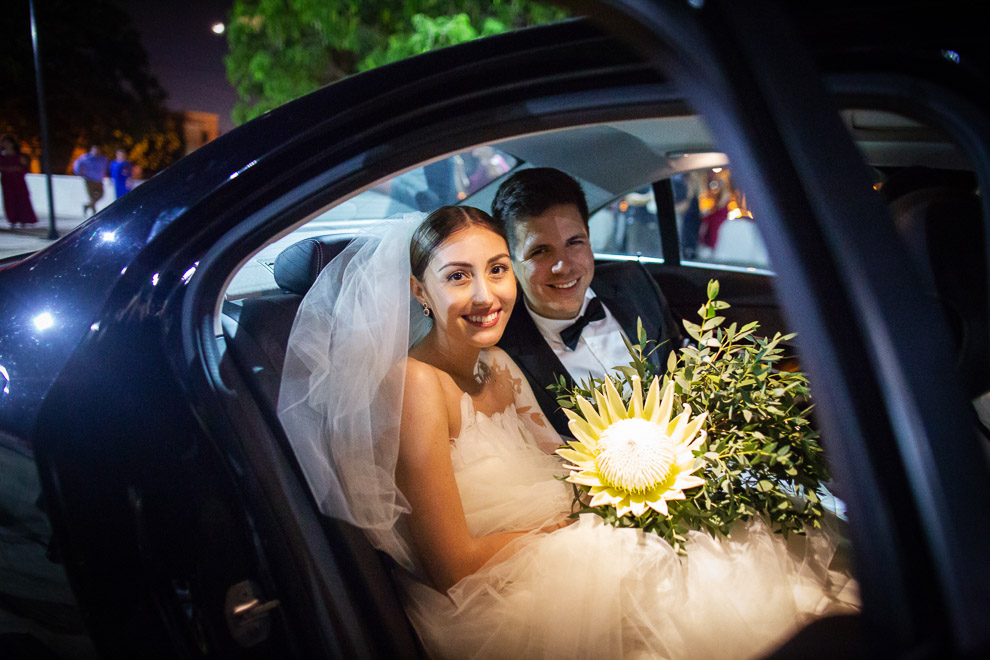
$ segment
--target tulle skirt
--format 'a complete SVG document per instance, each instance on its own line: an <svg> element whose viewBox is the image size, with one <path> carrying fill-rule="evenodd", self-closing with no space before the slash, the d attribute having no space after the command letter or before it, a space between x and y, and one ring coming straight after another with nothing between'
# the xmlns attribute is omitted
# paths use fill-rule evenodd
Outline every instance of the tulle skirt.
<svg viewBox="0 0 990 660"><path fill-rule="evenodd" d="M759 519L737 524L728 539L715 539L701 532L690 532L686 557L678 556L665 540L638 530L613 528L594 515L585 514L575 523L552 533L532 533L508 546L477 572L460 581L445 595L408 576L400 576L407 613L431 656L442 658L752 658L767 654L816 617L858 610L857 585L846 572L829 569L836 551L837 535L820 529L783 539Z"/></svg>

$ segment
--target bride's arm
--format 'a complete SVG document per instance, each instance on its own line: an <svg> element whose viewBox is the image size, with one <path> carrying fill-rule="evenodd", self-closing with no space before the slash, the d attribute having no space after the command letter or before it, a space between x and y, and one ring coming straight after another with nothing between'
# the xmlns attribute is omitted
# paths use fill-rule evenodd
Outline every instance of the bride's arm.
<svg viewBox="0 0 990 660"><path fill-rule="evenodd" d="M396 481L411 506L409 522L414 549L430 580L437 589L444 592L465 576L472 574L507 544L527 532L502 533L473 537L468 529L451 461L448 409L439 377L433 368L410 359L407 368L402 411Z"/></svg>

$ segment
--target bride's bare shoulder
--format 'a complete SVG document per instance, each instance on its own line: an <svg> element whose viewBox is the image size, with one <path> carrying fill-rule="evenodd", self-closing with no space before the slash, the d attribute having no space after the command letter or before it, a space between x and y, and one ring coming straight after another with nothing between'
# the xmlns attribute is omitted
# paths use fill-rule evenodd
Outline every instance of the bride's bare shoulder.
<svg viewBox="0 0 990 660"><path fill-rule="evenodd" d="M408 402L414 402L418 404L436 404L445 401L445 390L443 380L445 375L441 370L430 364L409 356L405 362L405 377L404 400Z"/></svg>
<svg viewBox="0 0 990 660"><path fill-rule="evenodd" d="M404 428L411 428L425 436L438 435L449 439L451 427L459 424L459 420L451 419L457 412L451 409L450 396L444 384L444 379L450 378L436 367L412 357L406 357L405 381L403 397L402 424Z"/></svg>
<svg viewBox="0 0 990 660"><path fill-rule="evenodd" d="M409 386L442 389L440 377L440 370L426 362L417 359L409 355L405 360L405 379L407 390Z"/></svg>

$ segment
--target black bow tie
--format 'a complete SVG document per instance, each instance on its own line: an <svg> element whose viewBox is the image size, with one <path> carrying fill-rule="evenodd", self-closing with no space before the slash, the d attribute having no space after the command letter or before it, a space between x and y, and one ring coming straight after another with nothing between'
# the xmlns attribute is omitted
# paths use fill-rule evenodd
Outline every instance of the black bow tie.
<svg viewBox="0 0 990 660"><path fill-rule="evenodd" d="M589 323L601 320L606 317L604 308L600 299L596 296L590 300L588 305L584 314L577 319L573 324L561 330L560 335L562 340L569 350L575 350L577 345L582 331Z"/></svg>

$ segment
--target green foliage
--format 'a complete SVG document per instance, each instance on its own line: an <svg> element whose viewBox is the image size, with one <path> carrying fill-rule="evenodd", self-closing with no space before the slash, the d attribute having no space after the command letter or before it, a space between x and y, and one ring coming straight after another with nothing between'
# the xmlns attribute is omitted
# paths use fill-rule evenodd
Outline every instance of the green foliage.
<svg viewBox="0 0 990 660"><path fill-rule="evenodd" d="M829 476L818 434L809 423L808 383L804 374L776 369L785 353L781 345L795 336L777 334L768 339L757 335L758 322L725 325L720 313L730 305L718 299L718 281L708 283L708 299L698 312L700 323L682 322L695 344L671 353L661 385L674 382L676 404L690 406L693 415L708 412L706 444L695 455L705 464L697 473L705 479L705 485L686 491L686 500L668 502L669 518L650 510L641 517L617 517L614 507L582 507L580 512L594 512L615 526L638 527L661 536L681 551L689 530L702 530L714 535L726 535L734 522L760 514L780 533L803 533L806 526L818 527L824 512L818 494ZM640 323L636 345L628 345L632 360L611 378L627 404L632 391L632 375L638 375L646 385L658 371L647 359L651 348ZM576 395L592 398L591 390L604 384L599 380L584 381L569 389L563 379L549 389L555 391L561 406L575 408ZM584 488L575 487L578 502Z"/></svg>
<svg viewBox="0 0 990 660"><path fill-rule="evenodd" d="M565 12L524 0L465 0L404 0L400 2L380 0L235 0L227 32L229 51L226 61L228 78L241 97L234 110L234 121L239 124L280 105L348 75L430 50L507 30L562 19Z"/></svg>
<svg viewBox="0 0 990 660"><path fill-rule="evenodd" d="M506 31L505 25L493 18L485 19L481 34L472 26L470 18L467 14L462 13L449 17L440 17L432 18L423 14L417 14L412 17L412 31L395 34L389 37L387 47L378 47L362 60L358 65L358 69L363 71L419 54L471 40L475 38Z"/></svg>

